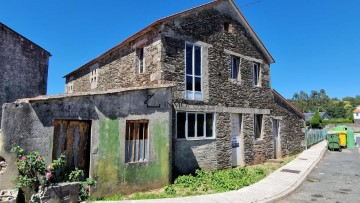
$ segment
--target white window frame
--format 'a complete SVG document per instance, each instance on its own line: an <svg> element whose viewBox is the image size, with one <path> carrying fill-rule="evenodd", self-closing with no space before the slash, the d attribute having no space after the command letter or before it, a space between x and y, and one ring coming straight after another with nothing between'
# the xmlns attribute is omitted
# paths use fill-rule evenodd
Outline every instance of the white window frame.
<svg viewBox="0 0 360 203"><path fill-rule="evenodd" d="M241 61L242 63L241 57L235 56L231 56L231 79L241 81ZM237 68L237 72L238 71L236 78L233 74L234 72L233 69L235 68ZM234 60L238 60L238 62L237 67L235 67L234 66L233 60L234 62Z"/></svg>
<svg viewBox="0 0 360 203"><path fill-rule="evenodd" d="M136 72L137 74L141 74L145 72L145 48L143 47L140 47L136 48L136 60L137 58ZM142 51L142 58L140 58L141 55L140 54ZM142 67L142 72L141 69L141 65Z"/></svg>
<svg viewBox="0 0 360 203"><path fill-rule="evenodd" d="M187 100L193 100L202 101L203 99L203 69L202 71L203 63L203 47L197 44L186 42L185 45L184 53L185 63L185 96ZM187 59L186 58L187 56L186 51L186 47L187 45L191 45L192 47L192 74L187 74L186 71L187 64L186 63ZM195 47L200 47L200 76L196 76L195 73ZM201 82L200 82L201 87L201 91L195 91L195 78L200 78ZM187 83L187 76L190 76L192 79L192 90L188 90L186 89Z"/></svg>
<svg viewBox="0 0 360 203"><path fill-rule="evenodd" d="M90 79L91 89L93 89L97 88L98 78L99 73L98 75L99 69L97 68L92 70L91 69L90 75Z"/></svg>
<svg viewBox="0 0 360 203"><path fill-rule="evenodd" d="M253 63L253 86L257 87L261 87L261 67L259 63ZM258 71L258 75L256 75L255 71L255 67L257 67ZM255 83L255 80L257 76L257 83Z"/></svg>
<svg viewBox="0 0 360 203"><path fill-rule="evenodd" d="M210 112L186 112L178 111L180 112L176 112L176 133L176 138L179 140L196 140L215 139L216 137L216 113ZM177 128L180 126L177 126L177 120L178 116L177 115L179 113L184 113L186 114L185 123L185 138L178 138L177 132ZM195 114L195 123L194 130L195 136L193 137L188 137L188 114ZM212 114L213 119L212 126L212 136L210 137L206 137L206 114ZM197 115L200 114L204 115L204 117L203 136L200 136L200 138L197 134Z"/></svg>
<svg viewBox="0 0 360 203"><path fill-rule="evenodd" d="M66 93L73 93L73 82L70 82L66 84Z"/></svg>

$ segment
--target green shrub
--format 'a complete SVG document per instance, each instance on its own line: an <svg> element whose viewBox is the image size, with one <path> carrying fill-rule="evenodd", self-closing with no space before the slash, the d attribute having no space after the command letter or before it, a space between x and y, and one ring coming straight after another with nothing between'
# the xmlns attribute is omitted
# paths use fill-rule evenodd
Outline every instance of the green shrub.
<svg viewBox="0 0 360 203"><path fill-rule="evenodd" d="M319 112L320 111L316 111L313 117L311 118L310 123L310 127L313 128L318 129L322 129L323 125L322 127L322 121L321 116Z"/></svg>

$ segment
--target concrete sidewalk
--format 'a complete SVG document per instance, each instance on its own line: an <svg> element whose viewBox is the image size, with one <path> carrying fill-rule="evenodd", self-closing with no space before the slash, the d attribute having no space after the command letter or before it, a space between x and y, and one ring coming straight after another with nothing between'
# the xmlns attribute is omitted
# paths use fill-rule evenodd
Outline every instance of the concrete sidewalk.
<svg viewBox="0 0 360 203"><path fill-rule="evenodd" d="M163 199L143 200L108 201L106 203L112 202L115 203L125 202L144 203L161 202L159 203L180 203L193 202L200 203L217 202L221 203L226 202L275 202L285 197L296 189L301 184L316 165L322 158L327 150L327 141L323 141L306 150L299 156L291 162L277 170L262 180L252 185L239 190L221 193L205 195ZM101 200L96 202L102 202Z"/></svg>

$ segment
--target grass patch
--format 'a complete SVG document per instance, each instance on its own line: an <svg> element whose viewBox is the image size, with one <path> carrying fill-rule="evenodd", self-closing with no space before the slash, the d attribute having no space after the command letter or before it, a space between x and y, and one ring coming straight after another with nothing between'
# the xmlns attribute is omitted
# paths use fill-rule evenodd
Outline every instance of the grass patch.
<svg viewBox="0 0 360 203"><path fill-rule="evenodd" d="M90 201L101 200L119 200L130 199L134 200L143 199L153 199L177 197L191 196L196 195L207 194L237 190L255 183L264 178L279 168L296 158L299 155L294 155L284 158L282 163L272 163L268 162L256 165L248 166L240 168L227 169L223 170L211 170L209 171L200 169L195 171L195 175L186 175L180 176L175 180L173 184L168 185L163 188L146 192L140 192L125 196L118 195L99 199L90 199Z"/></svg>

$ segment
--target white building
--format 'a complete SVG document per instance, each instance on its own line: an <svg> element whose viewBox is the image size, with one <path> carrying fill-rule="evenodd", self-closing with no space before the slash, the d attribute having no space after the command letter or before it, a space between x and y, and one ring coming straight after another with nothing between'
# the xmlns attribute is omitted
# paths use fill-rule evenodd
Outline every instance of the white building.
<svg viewBox="0 0 360 203"><path fill-rule="evenodd" d="M358 106L353 112L354 122L360 124L360 106Z"/></svg>

